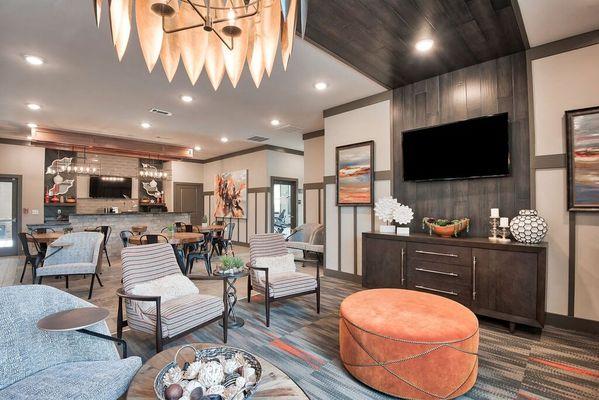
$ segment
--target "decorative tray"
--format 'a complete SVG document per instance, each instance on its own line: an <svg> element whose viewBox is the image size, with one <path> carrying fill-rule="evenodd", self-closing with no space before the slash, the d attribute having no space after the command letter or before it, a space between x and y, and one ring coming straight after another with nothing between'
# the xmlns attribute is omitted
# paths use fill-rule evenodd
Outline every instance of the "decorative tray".
<svg viewBox="0 0 599 400"><path fill-rule="evenodd" d="M237 400L248 399L255 391L262 374L262 368L255 356L243 350L230 347L216 347L199 350L189 344L179 348L172 362L163 367L157 375L154 382L154 389L157 397L161 400ZM183 367L178 366L177 359L180 352L187 348L193 349L195 353L194 363L185 363Z"/></svg>

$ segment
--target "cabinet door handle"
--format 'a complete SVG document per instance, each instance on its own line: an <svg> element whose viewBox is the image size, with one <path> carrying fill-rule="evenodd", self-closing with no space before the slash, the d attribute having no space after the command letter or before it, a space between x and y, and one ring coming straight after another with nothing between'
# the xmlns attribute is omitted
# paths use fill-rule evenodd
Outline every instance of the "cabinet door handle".
<svg viewBox="0 0 599 400"><path fill-rule="evenodd" d="M419 250L415 250L415 252L421 254L432 255L448 257L456 258L460 257L457 254L447 253L434 252L430 251Z"/></svg>
<svg viewBox="0 0 599 400"><path fill-rule="evenodd" d="M472 271L473 272L472 275L472 300L476 300L476 265L477 261L476 256L473 256Z"/></svg>
<svg viewBox="0 0 599 400"><path fill-rule="evenodd" d="M404 269L404 265L405 251L403 247L401 250L401 261L400 265L401 269L400 268L401 280L401 285L404 286L405 280Z"/></svg>
<svg viewBox="0 0 599 400"><path fill-rule="evenodd" d="M458 293L451 291L446 291L444 290L431 288L419 285L415 285L415 289L416 288L429 291L441 293L456 296L458 296Z"/></svg>
<svg viewBox="0 0 599 400"><path fill-rule="evenodd" d="M435 274L450 276L454 277L458 277L458 274L453 272L448 272L433 270L418 267L414 269L417 271Z"/></svg>

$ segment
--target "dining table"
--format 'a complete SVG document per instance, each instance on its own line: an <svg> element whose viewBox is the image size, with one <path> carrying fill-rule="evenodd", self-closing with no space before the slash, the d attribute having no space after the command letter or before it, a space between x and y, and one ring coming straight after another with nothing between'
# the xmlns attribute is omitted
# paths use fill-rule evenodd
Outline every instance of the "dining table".
<svg viewBox="0 0 599 400"><path fill-rule="evenodd" d="M28 236L28 240L29 242L33 242L33 237L38 243L43 244L50 244L64 235L64 233L60 232L48 232L44 233L33 233L32 236Z"/></svg>

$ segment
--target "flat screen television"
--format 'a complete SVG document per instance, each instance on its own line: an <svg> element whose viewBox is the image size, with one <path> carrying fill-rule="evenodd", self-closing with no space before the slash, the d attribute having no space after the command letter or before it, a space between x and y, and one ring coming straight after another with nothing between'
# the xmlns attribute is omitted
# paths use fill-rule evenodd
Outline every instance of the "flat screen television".
<svg viewBox="0 0 599 400"><path fill-rule="evenodd" d="M131 197L132 189L132 178L123 177L95 176L90 176L89 197L94 198L123 198L124 196Z"/></svg>
<svg viewBox="0 0 599 400"><path fill-rule="evenodd" d="M509 130L507 113L493 115L430 127L406 131L402 132L403 177L404 181L422 181L464 179L505 176L510 174Z"/></svg>

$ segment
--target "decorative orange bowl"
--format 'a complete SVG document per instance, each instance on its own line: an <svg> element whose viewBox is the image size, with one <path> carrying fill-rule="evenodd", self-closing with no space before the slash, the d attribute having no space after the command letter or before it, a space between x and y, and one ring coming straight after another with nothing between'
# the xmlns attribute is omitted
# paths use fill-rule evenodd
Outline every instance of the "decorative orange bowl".
<svg viewBox="0 0 599 400"><path fill-rule="evenodd" d="M457 237L462 231L470 229L469 228L470 219L468 218L453 219L453 220L439 218L435 218L425 217L423 220L423 229L426 229L427 226L430 234L434 233L442 237L449 238L453 236Z"/></svg>

